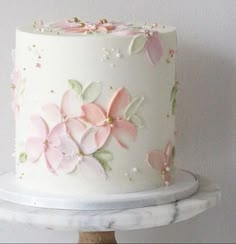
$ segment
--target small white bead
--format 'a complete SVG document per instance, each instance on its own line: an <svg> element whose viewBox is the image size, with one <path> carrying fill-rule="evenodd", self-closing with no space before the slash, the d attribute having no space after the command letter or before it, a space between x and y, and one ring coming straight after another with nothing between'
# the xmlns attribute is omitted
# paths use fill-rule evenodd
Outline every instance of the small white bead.
<svg viewBox="0 0 236 244"><path fill-rule="evenodd" d="M133 169L132 167L132 171L135 173L139 172L138 171L138 170L135 166Z"/></svg>
<svg viewBox="0 0 236 244"><path fill-rule="evenodd" d="M121 58L121 54L118 52L117 54L116 52L116 57L119 58Z"/></svg>
<svg viewBox="0 0 236 244"><path fill-rule="evenodd" d="M108 57L105 53L103 56L103 57L105 60L109 60L110 59L109 56Z"/></svg>
<svg viewBox="0 0 236 244"><path fill-rule="evenodd" d="M170 171L170 167L166 167L165 171L166 170L168 173Z"/></svg>

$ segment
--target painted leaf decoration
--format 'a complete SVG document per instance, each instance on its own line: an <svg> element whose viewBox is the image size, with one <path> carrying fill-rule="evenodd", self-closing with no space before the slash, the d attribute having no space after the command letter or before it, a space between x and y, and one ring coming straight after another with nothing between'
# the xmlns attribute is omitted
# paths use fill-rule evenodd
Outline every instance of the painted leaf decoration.
<svg viewBox="0 0 236 244"><path fill-rule="evenodd" d="M138 128L140 129L144 127L144 119L138 115L136 114L134 115L133 115L130 121Z"/></svg>
<svg viewBox="0 0 236 244"><path fill-rule="evenodd" d="M129 120L137 113L144 100L144 99L143 95L142 97L135 97L127 107L125 110L124 114L126 119Z"/></svg>
<svg viewBox="0 0 236 244"><path fill-rule="evenodd" d="M175 98L178 91L178 89L176 85L175 85L172 87L170 99L172 102Z"/></svg>
<svg viewBox="0 0 236 244"><path fill-rule="evenodd" d="M128 52L130 56L131 55L136 54L140 52L144 49L146 41L147 40L145 35L144 34L140 34L135 36L134 36L129 46Z"/></svg>
<svg viewBox="0 0 236 244"><path fill-rule="evenodd" d="M83 92L82 97L84 102L87 103L91 103L95 101L99 96L100 94L102 89L102 85L100 83L96 82L93 82L91 83L87 86Z"/></svg>
<svg viewBox="0 0 236 244"><path fill-rule="evenodd" d="M24 152L22 152L19 156L19 161L22 163L26 162L28 157L26 153Z"/></svg>
<svg viewBox="0 0 236 244"><path fill-rule="evenodd" d="M172 115L176 114L175 113L176 107L176 100L175 97L172 103Z"/></svg>
<svg viewBox="0 0 236 244"><path fill-rule="evenodd" d="M172 156L173 161L175 157L175 146L173 146L172 149L172 154L171 152Z"/></svg>
<svg viewBox="0 0 236 244"><path fill-rule="evenodd" d="M100 163L106 172L109 171L113 170L112 169L108 163L108 162L113 160L113 156L111 152L104 150L100 150L96 151L93 155Z"/></svg>
<svg viewBox="0 0 236 244"><path fill-rule="evenodd" d="M77 80L71 79L69 80L68 81L68 82L72 89L79 95L81 95L82 91L82 86Z"/></svg>
<svg viewBox="0 0 236 244"><path fill-rule="evenodd" d="M23 95L25 91L26 80L24 79L22 79L19 85L18 91L19 93L19 95Z"/></svg>

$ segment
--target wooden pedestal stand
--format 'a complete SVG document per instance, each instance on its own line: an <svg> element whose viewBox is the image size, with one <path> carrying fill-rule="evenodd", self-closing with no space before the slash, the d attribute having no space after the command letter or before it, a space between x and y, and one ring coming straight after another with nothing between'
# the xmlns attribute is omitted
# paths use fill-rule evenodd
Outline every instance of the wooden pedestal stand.
<svg viewBox="0 0 236 244"><path fill-rule="evenodd" d="M117 243L115 237L115 232L111 231L112 232L80 232L80 234L79 243L82 244L86 243L91 244L96 243L100 244L104 243L115 244Z"/></svg>

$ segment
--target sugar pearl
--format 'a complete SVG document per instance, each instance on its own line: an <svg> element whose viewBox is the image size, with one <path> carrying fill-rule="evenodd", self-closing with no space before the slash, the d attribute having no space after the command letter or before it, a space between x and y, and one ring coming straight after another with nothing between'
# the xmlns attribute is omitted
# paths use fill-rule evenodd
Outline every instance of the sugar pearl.
<svg viewBox="0 0 236 244"><path fill-rule="evenodd" d="M139 172L137 171L139 170L135 167L131 170L135 173Z"/></svg>

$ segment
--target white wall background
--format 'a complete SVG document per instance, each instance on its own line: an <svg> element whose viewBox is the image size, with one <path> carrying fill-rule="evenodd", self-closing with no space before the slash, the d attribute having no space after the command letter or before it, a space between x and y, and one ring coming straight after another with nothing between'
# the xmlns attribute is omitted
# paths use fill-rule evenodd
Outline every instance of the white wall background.
<svg viewBox="0 0 236 244"><path fill-rule="evenodd" d="M12 68L10 52L14 45L14 31L16 26L29 23L37 19L54 19L78 16L83 19L96 20L102 17L118 20L135 20L176 25L178 33L178 47L177 76L181 84L178 102L177 126L181 133L178 139L177 148L179 165L195 172L208 176L219 184L223 191L223 198L221 204L205 213L189 221L160 228L140 231L118 232L117 236L118 242L198 242L202 243L211 242L236 242L236 108L236 1L232 0L139 0L96 0L0 0L0 147L1 157L0 170L6 170L13 169L13 160L11 156L13 150L14 128L14 123L10 108L9 81L9 74ZM48 231L35 229L15 224L0 223L0 242L57 242L77 243L77 233Z"/></svg>

